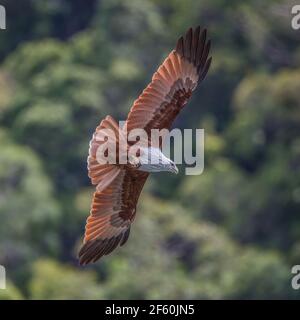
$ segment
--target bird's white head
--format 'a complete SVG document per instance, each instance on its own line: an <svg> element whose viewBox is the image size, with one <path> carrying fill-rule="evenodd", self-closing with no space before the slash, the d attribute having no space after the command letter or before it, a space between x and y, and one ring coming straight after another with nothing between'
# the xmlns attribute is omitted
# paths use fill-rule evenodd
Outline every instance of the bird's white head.
<svg viewBox="0 0 300 320"><path fill-rule="evenodd" d="M141 153L139 159L140 165L138 169L142 171L151 172L157 172L166 171L171 172L176 174L178 173L178 169L175 163L164 155L159 148L149 147L151 148L141 148Z"/></svg>

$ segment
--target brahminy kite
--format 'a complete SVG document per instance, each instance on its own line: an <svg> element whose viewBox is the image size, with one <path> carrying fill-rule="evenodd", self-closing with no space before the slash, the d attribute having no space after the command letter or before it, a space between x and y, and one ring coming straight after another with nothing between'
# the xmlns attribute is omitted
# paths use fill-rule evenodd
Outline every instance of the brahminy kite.
<svg viewBox="0 0 300 320"><path fill-rule="evenodd" d="M178 40L176 49L172 51L154 74L151 82L133 104L123 128L121 128L111 116L107 116L96 129L90 144L88 160L88 174L92 183L96 188L93 198L90 213L86 224L84 242L79 252L79 264L84 265L96 261L103 256L112 252L118 245L123 246L129 238L131 225L135 217L137 203L142 189L150 172L167 171L177 174L178 170L174 162L163 155L159 147L149 146L149 154L160 159L153 165L142 156L143 152L126 163L120 164L100 163L97 159L97 150L102 143L99 138L102 129L108 129L117 134L116 143L118 148L125 145L127 149L130 144L123 132L129 132L133 129L140 128L151 134L151 129L169 129L177 115L190 98L197 85L205 78L211 63L211 57L208 58L210 47L210 40L207 40L207 33L206 29L201 30L199 26L195 29L190 28L185 35Z"/></svg>

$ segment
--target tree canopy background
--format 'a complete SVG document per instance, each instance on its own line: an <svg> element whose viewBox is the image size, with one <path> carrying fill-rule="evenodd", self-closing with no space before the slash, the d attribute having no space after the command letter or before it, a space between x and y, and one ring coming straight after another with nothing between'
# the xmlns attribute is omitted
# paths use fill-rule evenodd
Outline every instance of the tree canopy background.
<svg viewBox="0 0 300 320"><path fill-rule="evenodd" d="M108 299L112 298L197 299L232 299L299 298L299 294L291 288L291 267L300 261L300 32L291 28L291 8L295 1L168 0L46 0L0 0L7 10L7 30L0 33L0 263L6 267L8 288L0 291L0 299ZM190 27L200 25L208 28L212 44L213 63L208 75L176 122L177 128L205 128L205 169L201 176L172 175L163 173L151 176L139 201L138 212L128 244L92 266L80 268L75 257L82 239L93 190L87 177L86 162L89 141L95 127L108 114L124 121L133 101L150 80L153 72L174 46L178 37Z"/></svg>

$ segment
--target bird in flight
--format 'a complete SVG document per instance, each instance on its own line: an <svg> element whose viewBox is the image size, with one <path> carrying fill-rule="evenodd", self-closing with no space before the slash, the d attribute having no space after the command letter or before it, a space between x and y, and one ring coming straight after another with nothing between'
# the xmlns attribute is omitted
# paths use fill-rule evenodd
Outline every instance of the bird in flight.
<svg viewBox="0 0 300 320"><path fill-rule="evenodd" d="M116 134L117 138L115 140L117 148L126 145L126 149L132 143L127 141L124 133L134 129L142 129L150 135L152 129L169 129L177 115L190 98L197 85L205 78L211 63L211 57L208 58L210 47L210 40L207 40L207 33L206 29L201 30L199 26L193 30L191 27L184 36L179 38L175 50L172 51L154 74L151 82L133 104L123 128L121 128L111 116L107 116L96 129L90 144L88 160L88 174L92 183L96 188L93 198L90 213L86 223L84 241L78 255L80 266L95 262L103 256L110 254L118 245L123 246L129 238L131 225L135 217L137 203L143 187L148 177L151 172L166 171L177 173L178 169L172 160L163 155L159 147L149 146L147 151L153 156L160 159L152 165L143 156L143 150L139 150L139 157L134 157L124 164L99 163L97 159L97 150L101 145L101 131L106 129Z"/></svg>

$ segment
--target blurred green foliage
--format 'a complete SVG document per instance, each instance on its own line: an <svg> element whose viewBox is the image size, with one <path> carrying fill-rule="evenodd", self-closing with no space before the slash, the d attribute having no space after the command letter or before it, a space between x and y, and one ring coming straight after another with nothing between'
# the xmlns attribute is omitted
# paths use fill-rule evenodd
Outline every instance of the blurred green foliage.
<svg viewBox="0 0 300 320"><path fill-rule="evenodd" d="M292 264L300 264L300 97L300 59L299 34L290 27L290 1L244 1L204 0L199 1L159 0L75 0L45 1L29 0L23 1L9 0L1 2L7 7L8 30L0 33L0 218L0 263L7 268L7 291L0 290L0 299L142 299L222 299L300 298L290 285ZM87 177L86 160L89 141L95 127L108 113L123 121L133 101L150 80L152 74L174 45L176 40L187 28L199 24L207 27L212 41L213 64L207 78L198 89L187 107L176 121L176 128L205 128L205 171L199 176L158 174L151 176L140 199L137 218L127 245L92 266L82 268L77 265L76 254L82 239L93 190Z"/></svg>

